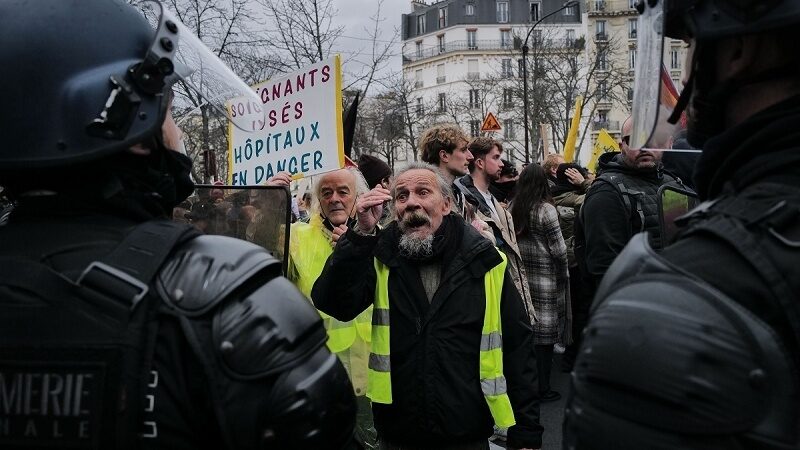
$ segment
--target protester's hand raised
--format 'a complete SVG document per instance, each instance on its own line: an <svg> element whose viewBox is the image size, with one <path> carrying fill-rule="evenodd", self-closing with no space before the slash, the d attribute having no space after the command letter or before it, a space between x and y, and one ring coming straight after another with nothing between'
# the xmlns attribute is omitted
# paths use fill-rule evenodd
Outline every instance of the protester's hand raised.
<svg viewBox="0 0 800 450"><path fill-rule="evenodd" d="M347 225L343 224L342 225L335 227L332 231L332 237L331 239L334 246L335 246L338 241L346 232L348 228Z"/></svg>
<svg viewBox="0 0 800 450"><path fill-rule="evenodd" d="M573 185L579 186L583 183L585 179L583 175L577 169L573 168L569 168L565 170L565 174L569 180Z"/></svg>
<svg viewBox="0 0 800 450"><path fill-rule="evenodd" d="M388 190L380 184L373 189L359 197L356 203L356 208L358 219L357 225L358 231L364 234L371 234L374 230L382 215L383 211L383 203L392 199Z"/></svg>
<svg viewBox="0 0 800 450"><path fill-rule="evenodd" d="M292 177L290 173L285 171L276 173L273 177L268 179L265 183L266 186L273 186L288 187L292 181Z"/></svg>

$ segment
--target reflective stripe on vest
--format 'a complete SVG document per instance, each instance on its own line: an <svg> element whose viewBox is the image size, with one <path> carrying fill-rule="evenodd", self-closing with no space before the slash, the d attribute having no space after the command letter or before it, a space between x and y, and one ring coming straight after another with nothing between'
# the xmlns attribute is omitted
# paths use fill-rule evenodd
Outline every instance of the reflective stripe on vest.
<svg viewBox="0 0 800 450"><path fill-rule="evenodd" d="M503 374L503 361L500 304L507 259L500 251L502 262L486 273L484 280L486 302L480 348L480 360L479 375L481 388L495 423L499 427L508 428L516 423L507 391L506 379ZM389 340L389 308L388 287L389 269L375 258L374 263L377 277L372 325L372 343L369 361L367 396L375 403L392 404L391 372Z"/></svg>

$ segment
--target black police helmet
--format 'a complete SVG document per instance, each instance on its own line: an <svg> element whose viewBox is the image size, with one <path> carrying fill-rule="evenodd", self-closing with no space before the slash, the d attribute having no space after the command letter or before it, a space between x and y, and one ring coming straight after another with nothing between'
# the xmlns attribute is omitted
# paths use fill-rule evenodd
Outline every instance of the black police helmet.
<svg viewBox="0 0 800 450"><path fill-rule="evenodd" d="M168 58L143 64L156 35L156 30L137 9L119 0L3 0L0 5L0 78L3 84L3 106L0 110L0 128L3 138L0 148L0 171L54 168L95 160L127 149L134 144L146 141L160 131L166 111L168 86L162 82L174 70Z"/></svg>
<svg viewBox="0 0 800 450"><path fill-rule="evenodd" d="M800 1L794 0L654 0L664 1L666 18L665 33L668 37L679 39L693 38L699 41L710 40L736 35L757 33L784 28L800 22ZM647 4L655 3L653 0L640 0L639 10Z"/></svg>

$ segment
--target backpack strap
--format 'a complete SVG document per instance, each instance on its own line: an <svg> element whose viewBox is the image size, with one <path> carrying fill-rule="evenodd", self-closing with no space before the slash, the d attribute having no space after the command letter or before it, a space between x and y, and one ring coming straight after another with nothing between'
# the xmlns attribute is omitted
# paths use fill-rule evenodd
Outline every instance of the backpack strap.
<svg viewBox="0 0 800 450"><path fill-rule="evenodd" d="M644 193L628 189L622 182L616 184L616 186L621 195L629 216L631 216L634 210L633 206L635 205L635 210L638 214L640 226L639 232L645 231L645 218L641 202L637 198Z"/></svg>
<svg viewBox="0 0 800 450"><path fill-rule="evenodd" d="M150 283L169 255L177 245L200 235L199 231L191 225L164 221L149 221L135 227L130 231L118 246L103 258L89 264L77 281L78 285L101 292L112 298L128 301L132 310L148 292Z"/></svg>

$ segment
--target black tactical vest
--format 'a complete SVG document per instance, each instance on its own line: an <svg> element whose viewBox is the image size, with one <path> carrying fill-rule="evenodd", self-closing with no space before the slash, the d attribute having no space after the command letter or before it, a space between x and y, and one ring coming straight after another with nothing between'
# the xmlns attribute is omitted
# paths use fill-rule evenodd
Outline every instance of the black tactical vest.
<svg viewBox="0 0 800 450"><path fill-rule="evenodd" d="M658 199L658 189L665 184L674 185L680 188L680 182L667 173L660 172L658 182L654 183L652 179L647 178L635 177L623 172L611 170L604 172L597 177L594 184L604 182L613 186L620 196L628 213L630 219L632 235L641 232L648 232L651 247L658 249L662 248L661 233L659 222Z"/></svg>

